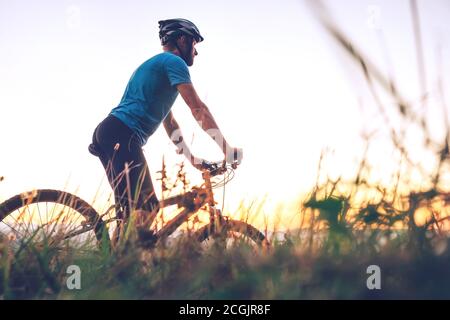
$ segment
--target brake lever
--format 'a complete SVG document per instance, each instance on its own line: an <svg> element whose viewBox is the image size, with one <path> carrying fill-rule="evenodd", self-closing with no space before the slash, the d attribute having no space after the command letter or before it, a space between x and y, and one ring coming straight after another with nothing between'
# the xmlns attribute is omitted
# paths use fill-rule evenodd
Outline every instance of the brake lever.
<svg viewBox="0 0 450 320"><path fill-rule="evenodd" d="M214 169L215 164L207 161L205 160L204 159L201 165L203 169L210 171L214 170L215 168Z"/></svg>
<svg viewBox="0 0 450 320"><path fill-rule="evenodd" d="M206 170L208 170L212 177L213 176L214 176L222 174L226 172L227 171L226 164L227 163L223 163L222 165L219 163L215 163L209 162L205 160L204 162L203 160L202 167Z"/></svg>

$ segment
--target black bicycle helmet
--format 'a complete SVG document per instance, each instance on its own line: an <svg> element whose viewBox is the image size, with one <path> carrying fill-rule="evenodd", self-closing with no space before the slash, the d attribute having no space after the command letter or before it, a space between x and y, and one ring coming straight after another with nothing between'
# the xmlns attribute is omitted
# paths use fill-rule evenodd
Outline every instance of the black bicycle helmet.
<svg viewBox="0 0 450 320"><path fill-rule="evenodd" d="M198 29L190 20L184 19L179 18L175 19L163 20L159 21L159 36L162 45L166 45L171 39L175 39L181 34L183 34L191 36L195 39L197 43L202 41L205 39L201 35Z"/></svg>

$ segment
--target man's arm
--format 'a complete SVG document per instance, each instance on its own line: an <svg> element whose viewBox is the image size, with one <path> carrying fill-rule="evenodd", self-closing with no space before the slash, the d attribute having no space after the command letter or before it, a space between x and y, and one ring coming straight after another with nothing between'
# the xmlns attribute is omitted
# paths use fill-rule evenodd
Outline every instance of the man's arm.
<svg viewBox="0 0 450 320"><path fill-rule="evenodd" d="M180 128L177 122L173 116L172 110L166 117L163 122L164 127L169 137L178 149L177 152L181 154L182 152L192 163L194 158L191 153L190 150L185 142Z"/></svg>
<svg viewBox="0 0 450 320"><path fill-rule="evenodd" d="M209 134L212 139L217 143L222 150L225 155L227 155L231 152L234 152L234 150L227 142L223 136L215 120L210 112L208 108L201 100L196 92L194 86L190 83L185 83L177 86L177 88L186 103L189 107L194 117L199 124L205 132Z"/></svg>
<svg viewBox="0 0 450 320"><path fill-rule="evenodd" d="M182 154L186 157L195 168L202 170L203 159L195 157L191 152L189 148L185 142L180 128L177 122L173 116L172 112L171 110L166 117L163 122L164 127L169 137L174 144L178 148L177 153Z"/></svg>

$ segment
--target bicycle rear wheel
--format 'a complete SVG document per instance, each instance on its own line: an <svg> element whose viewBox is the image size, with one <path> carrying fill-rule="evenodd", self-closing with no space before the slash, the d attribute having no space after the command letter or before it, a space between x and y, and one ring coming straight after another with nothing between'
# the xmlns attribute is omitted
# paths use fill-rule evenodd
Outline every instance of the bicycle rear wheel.
<svg viewBox="0 0 450 320"><path fill-rule="evenodd" d="M7 235L11 240L22 241L45 241L48 243L53 243L61 241L69 241L72 245L81 246L91 243L95 243L100 240L109 241L105 225L94 208L79 197L63 191L42 189L29 192L24 192L13 197L0 204L0 234Z"/></svg>
<svg viewBox="0 0 450 320"><path fill-rule="evenodd" d="M222 244L228 247L241 244L248 244L251 246L262 247L269 244L264 234L256 228L249 224L243 221L228 219L221 217L220 220L211 223L204 226L195 232L194 236L196 240L207 245L213 243L217 243L219 239Z"/></svg>

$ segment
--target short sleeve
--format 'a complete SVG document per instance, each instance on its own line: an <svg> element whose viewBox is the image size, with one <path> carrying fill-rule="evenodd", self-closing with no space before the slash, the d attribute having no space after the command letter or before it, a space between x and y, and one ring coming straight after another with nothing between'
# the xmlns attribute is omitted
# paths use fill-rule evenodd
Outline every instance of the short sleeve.
<svg viewBox="0 0 450 320"><path fill-rule="evenodd" d="M169 59L167 59L166 66L167 75L171 86L175 86L179 84L186 83L191 83L190 74L186 63L178 56L174 56Z"/></svg>

